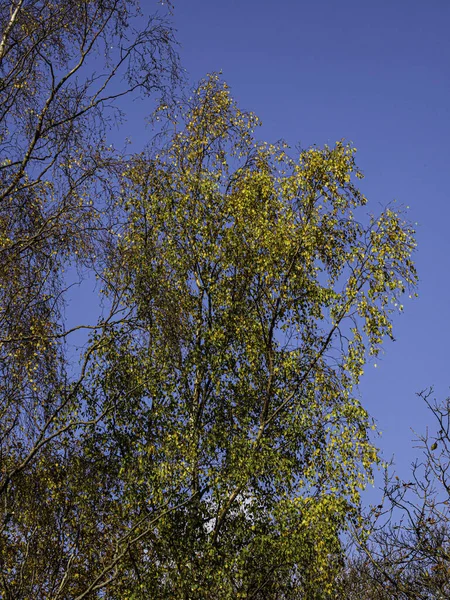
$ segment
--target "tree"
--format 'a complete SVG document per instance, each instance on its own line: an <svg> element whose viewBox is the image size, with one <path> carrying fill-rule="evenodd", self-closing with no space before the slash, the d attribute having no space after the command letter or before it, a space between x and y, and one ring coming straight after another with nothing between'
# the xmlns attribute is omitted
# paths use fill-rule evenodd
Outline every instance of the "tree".
<svg viewBox="0 0 450 600"><path fill-rule="evenodd" d="M200 83L191 100L180 106L167 108L174 130L154 148L128 162L119 207L124 218L105 273L105 295L128 314L110 334L110 342L98 349L91 383L94 389L101 385L105 400L119 398L120 417L104 418L105 462L112 454L121 456L122 504L130 514L145 514L166 501L169 511L154 523L152 535L134 549L137 579L144 598L320 598L333 597L343 552L340 534L358 519L360 496L378 456L369 439L370 419L352 391L361 376L367 354L376 355L385 336L392 336L391 316L402 294L417 278L410 258L414 247L413 230L392 207L363 223L355 217L367 200L357 189L353 147L339 142L334 146L301 151L296 159L290 157L286 145L256 143L253 131L259 119L239 109L219 76L212 75ZM103 405L90 406L90 419L97 419Z"/></svg>
<svg viewBox="0 0 450 600"><path fill-rule="evenodd" d="M63 273L68 268L101 272L101 257L112 227L110 204L117 188L123 155L106 143L108 129L121 118L120 99L127 94L165 98L180 73L171 28L165 18L154 16L143 26L138 3L131 0L1 0L0 5L0 458L1 537L0 542L0 595L6 599L82 597L101 569L111 562L115 567L135 524L122 525L113 508L118 493L113 471L100 473L82 431L96 422L83 415L86 404L85 384L95 347L88 348L79 366L65 343L70 332L63 315L68 282ZM97 326L102 332L114 315L114 305ZM126 537L121 549L116 550L118 528ZM113 408L104 404L102 414Z"/></svg>
<svg viewBox="0 0 450 600"><path fill-rule="evenodd" d="M370 536L355 535L357 552L353 554L345 585L348 598L358 598L363 596L367 598L429 599L444 599L450 596L449 576L450 572L450 481L449 477L450 461L450 399L440 402L431 400L432 389L419 394L432 413L438 431L433 435L419 435L416 441L423 452L421 460L417 460L413 465L410 479L404 482L396 476L387 476L383 493L383 502L367 515L366 529L372 532ZM355 581L358 591L365 590L361 596L352 589Z"/></svg>
<svg viewBox="0 0 450 600"><path fill-rule="evenodd" d="M367 202L357 187L353 148L344 144L302 151L294 160L284 144L270 145L255 142L256 116L240 111L222 80L214 75L202 82L191 100L174 105L169 91L179 75L170 26L155 16L144 29L135 29L138 4L127 0L0 0L0 227L0 511L0 594L8 599L114 598L331 598L343 558L341 533L359 519L359 495L377 458L369 439L370 418L353 394L368 352L377 355L384 336L391 335L391 314L404 290L415 283L413 230L392 207L364 225L353 216ZM164 128L147 153L128 159L107 144L107 128L121 115L118 102L124 94L159 94ZM97 275L104 287L99 323L77 325L91 332L77 363L67 342L72 331L64 317L67 266Z"/></svg>

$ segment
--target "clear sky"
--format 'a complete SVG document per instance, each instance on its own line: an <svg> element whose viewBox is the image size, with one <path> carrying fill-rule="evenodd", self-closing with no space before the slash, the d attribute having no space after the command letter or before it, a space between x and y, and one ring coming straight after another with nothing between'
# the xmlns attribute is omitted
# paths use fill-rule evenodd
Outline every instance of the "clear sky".
<svg viewBox="0 0 450 600"><path fill-rule="evenodd" d="M191 85L208 72L221 70L240 106L256 113L264 122L258 136L270 142L283 138L292 145L331 144L344 137L358 147L357 162L366 175L360 186L369 199L368 211L377 212L394 199L410 207L409 216L417 225L418 250L415 257L420 279L419 299L405 302L405 313L396 318L394 332L397 342L386 344L384 356L369 364L360 388L361 399L384 433L378 442L387 458L395 454L398 473L408 478L408 466L414 456L411 427L421 432L432 419L415 393L433 384L437 398L447 397L450 384L449 344L450 340L449 296L450 218L449 166L450 120L450 0L381 0L374 2L355 0L274 1L262 0L175 0L174 16L181 59ZM128 118L127 133L139 147L151 133L142 129L142 111L136 107ZM153 1L145 0L145 10L150 14L157 5Z"/></svg>

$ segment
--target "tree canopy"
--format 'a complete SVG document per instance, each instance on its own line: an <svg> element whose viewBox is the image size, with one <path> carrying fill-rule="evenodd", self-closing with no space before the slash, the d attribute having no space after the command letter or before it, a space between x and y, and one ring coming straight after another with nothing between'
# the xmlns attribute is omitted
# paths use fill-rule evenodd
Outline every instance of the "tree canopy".
<svg viewBox="0 0 450 600"><path fill-rule="evenodd" d="M369 477L377 454L369 440L370 420L354 393L368 353L376 355L385 336L391 334L391 315L405 289L416 281L410 256L414 246L413 231L391 207L364 225L355 215L367 202L355 185L360 173L354 163L354 148L339 142L332 148L312 148L291 159L286 146L258 143L252 133L259 119L239 109L220 77L213 75L201 82L190 101L179 109L175 131L155 149L134 158L125 172L119 208L124 214L106 274L105 294L128 314L121 325L110 334L111 343L99 352L94 377L112 395L127 399L121 411L140 418L111 425L127 441L127 483L124 488L131 506L154 506L169 498L174 509L156 523L154 542L144 544L149 559L140 575L160 597L292 597L297 593L312 597L331 594L341 551L339 536L351 518L357 519L360 493Z"/></svg>
<svg viewBox="0 0 450 600"><path fill-rule="evenodd" d="M355 391L369 354L376 356L386 336L392 337L392 317L401 307L401 296L415 284L414 232L399 209L390 206L377 216L365 214L366 199L357 186L362 175L355 163L355 148L344 142L292 152L285 143L267 144L256 139L257 117L240 109L220 76L213 74L201 81L191 97L176 102L168 92L178 69L169 25L158 18L142 31L132 31L134 2L18 2L0 4L2 31L0 50L1 129L0 288L1 366L0 395L1 525L0 560L2 596L9 599L115 598L264 599L335 597L344 559L342 536L351 526L361 526L360 496L379 458L369 436L372 424ZM144 153L126 157L107 147L104 128L111 101L133 91L162 92L158 115L164 126ZM101 280L103 314L91 330L77 364L64 344L70 333L62 310L66 284L63 268L78 264ZM92 55L108 74L93 74L86 60ZM127 65L125 85L117 90L113 79Z"/></svg>

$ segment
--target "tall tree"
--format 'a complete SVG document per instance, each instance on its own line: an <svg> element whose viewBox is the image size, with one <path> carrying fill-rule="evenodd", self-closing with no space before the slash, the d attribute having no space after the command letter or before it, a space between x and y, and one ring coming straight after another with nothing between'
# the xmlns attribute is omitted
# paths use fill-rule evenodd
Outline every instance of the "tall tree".
<svg viewBox="0 0 450 600"><path fill-rule="evenodd" d="M378 457L369 439L370 419L352 390L362 374L367 354L377 355L384 337L392 335L391 317L403 293L417 278L410 258L414 247L413 232L397 210L388 208L377 217L355 217L367 201L355 184L361 174L355 166L353 148L340 142L333 147L306 149L293 159L285 145L256 143L253 133L259 119L238 109L226 85L215 75L203 80L188 103L171 111L170 121L177 124L165 143L132 160L124 176L121 204L125 222L111 251L104 292L129 314L98 353L91 384L102 388L105 399L120 398L120 418L102 420L110 444L104 455L121 454L123 506L131 513L149 513L166 501L169 511L154 524L152 537L135 548L136 574L145 598L331 598L342 555L340 535L358 515L360 494ZM91 405L90 418L96 419L101 405Z"/></svg>
<svg viewBox="0 0 450 600"><path fill-rule="evenodd" d="M135 0L0 0L0 507L1 515L0 562L0 595L5 598L60 598L81 595L95 582L95 573L109 561L117 561L122 551L114 550L113 510L108 508L118 491L111 472L98 481L100 465L90 457L81 433L91 420L82 413L86 404L84 384L90 366L92 348L87 351L80 366L73 364L73 353L68 353L64 341L69 333L63 310L67 283L62 271L69 266L101 270L99 260L112 226L110 206L121 169L121 155L107 143L108 128L121 118L120 99L127 94L165 96L179 73L171 27L165 18L154 16L146 24ZM104 404L103 412L112 409Z"/></svg>

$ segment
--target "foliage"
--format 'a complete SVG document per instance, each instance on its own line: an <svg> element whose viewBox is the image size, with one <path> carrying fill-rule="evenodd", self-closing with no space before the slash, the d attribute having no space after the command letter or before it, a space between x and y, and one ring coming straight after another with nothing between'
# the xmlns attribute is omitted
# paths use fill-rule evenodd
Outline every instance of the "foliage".
<svg viewBox="0 0 450 600"><path fill-rule="evenodd" d="M410 256L414 246L413 231L391 207L364 225L354 215L367 201L357 189L353 147L338 142L334 148L304 150L296 160L289 156L287 146L256 143L253 133L258 118L237 108L225 84L214 75L201 82L192 99L180 107L167 109L176 125L167 142L132 160L125 173L121 201L125 221L110 255L106 293L128 311L128 318L111 335L111 343L99 352L92 378L110 394L127 398L120 411L130 417L104 425L120 439L126 463L123 492L132 511L144 511L170 497L169 506L187 502L181 510L174 510L156 522L153 539L142 544L139 574L144 598L150 589L155 597L232 598L331 597L342 554L340 535L358 515L360 494L378 457L369 440L370 420L352 391L361 376L367 352L376 356L385 335L391 336L391 315L405 289L416 281Z"/></svg>
<svg viewBox="0 0 450 600"><path fill-rule="evenodd" d="M384 337L392 335L391 319L404 291L415 284L413 231L393 207L364 220L365 197L358 191L354 148L339 141L334 147L304 149L294 159L285 144L268 145L255 141L256 116L240 111L222 80L214 74L201 82L191 99L174 104L169 93L180 75L170 26L157 16L143 28L135 29L138 3L124 0L0 0L0 360L0 595L6 599L125 598L332 598L343 560L342 534L352 524L360 524L360 494L378 457L369 439L371 420L354 394L368 354L377 355ZM160 95L161 135L146 153L127 159L105 142L109 125L121 117L117 100L130 92ZM63 270L74 267L103 281L102 315L97 324L68 325L64 312L68 282ZM77 364L69 338L79 328L91 331Z"/></svg>
<svg viewBox="0 0 450 600"><path fill-rule="evenodd" d="M99 271L111 224L108 208L117 187L122 155L106 143L107 130L121 117L119 101L125 94L166 96L179 73L170 26L162 17L155 17L143 26L137 2L124 0L1 0L0 5L0 433L0 490L1 522L0 555L0 595L4 598L58 598L79 596L92 581L93 568L114 550L115 538L107 533L124 527L112 507L111 498L117 499L117 485L111 473L96 473L88 442L81 433L92 422L82 412L86 403L84 383L94 347L89 348L79 366L66 340L71 332L63 313L68 283L64 269ZM89 324L75 323L78 328Z"/></svg>

